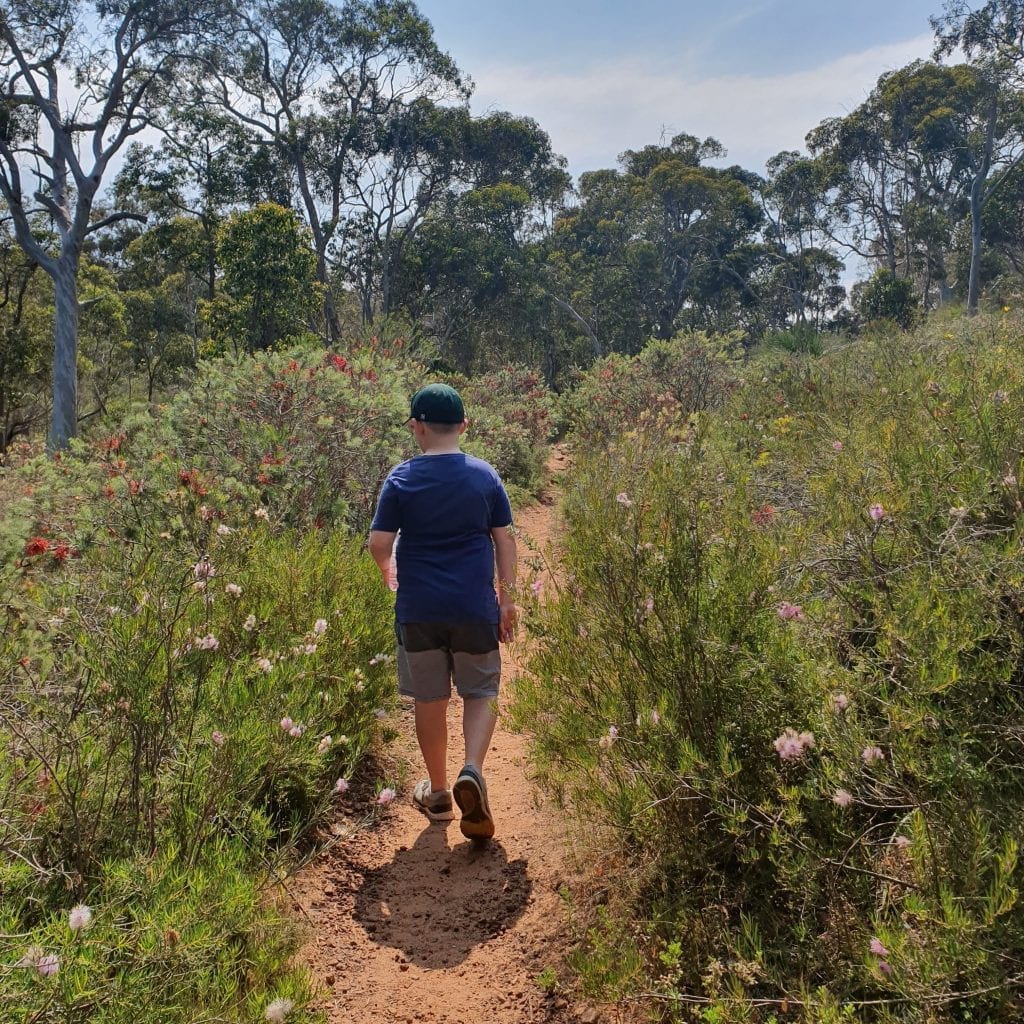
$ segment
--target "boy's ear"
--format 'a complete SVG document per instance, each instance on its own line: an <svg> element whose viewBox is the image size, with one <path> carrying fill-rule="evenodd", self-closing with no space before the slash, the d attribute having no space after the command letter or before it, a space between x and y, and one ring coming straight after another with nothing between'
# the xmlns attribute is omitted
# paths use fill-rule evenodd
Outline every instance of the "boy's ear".
<svg viewBox="0 0 1024 1024"><path fill-rule="evenodd" d="M461 422L459 429L459 435L464 434L468 427L469 424L468 417Z"/></svg>

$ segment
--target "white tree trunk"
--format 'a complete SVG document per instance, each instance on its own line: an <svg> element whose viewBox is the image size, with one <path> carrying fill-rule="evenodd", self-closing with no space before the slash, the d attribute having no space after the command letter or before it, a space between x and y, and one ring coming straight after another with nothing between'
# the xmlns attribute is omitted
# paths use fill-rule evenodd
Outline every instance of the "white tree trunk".
<svg viewBox="0 0 1024 1024"><path fill-rule="evenodd" d="M77 287L78 254L65 251L57 263L54 279L55 293L55 340L52 383L53 397L51 424L48 442L51 451L66 448L70 439L77 435L78 403L77 355L79 324L79 311Z"/></svg>

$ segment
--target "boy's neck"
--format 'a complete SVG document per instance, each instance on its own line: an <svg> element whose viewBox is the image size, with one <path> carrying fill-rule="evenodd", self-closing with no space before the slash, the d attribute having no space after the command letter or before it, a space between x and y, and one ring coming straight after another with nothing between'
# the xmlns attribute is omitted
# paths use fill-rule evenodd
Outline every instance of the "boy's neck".
<svg viewBox="0 0 1024 1024"><path fill-rule="evenodd" d="M457 454L461 453L461 449L457 439L453 442L446 439L429 445L422 448L420 452L424 455L434 455Z"/></svg>

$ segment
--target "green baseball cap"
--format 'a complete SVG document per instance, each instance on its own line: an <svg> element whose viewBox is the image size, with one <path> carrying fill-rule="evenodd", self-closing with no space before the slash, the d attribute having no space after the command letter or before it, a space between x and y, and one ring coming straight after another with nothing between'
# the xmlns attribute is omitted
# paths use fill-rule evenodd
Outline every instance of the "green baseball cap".
<svg viewBox="0 0 1024 1024"><path fill-rule="evenodd" d="M422 388L412 396L409 418L428 423L443 424L454 424L461 423L466 419L462 400L458 392L450 386L440 383L433 383Z"/></svg>

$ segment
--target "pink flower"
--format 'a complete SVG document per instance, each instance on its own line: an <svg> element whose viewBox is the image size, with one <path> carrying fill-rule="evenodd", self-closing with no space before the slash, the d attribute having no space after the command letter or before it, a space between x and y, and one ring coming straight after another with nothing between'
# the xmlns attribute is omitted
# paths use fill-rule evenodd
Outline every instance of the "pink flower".
<svg viewBox="0 0 1024 1024"><path fill-rule="evenodd" d="M84 904L78 904L69 913L69 917L68 924L71 931L76 932L81 932L87 929L92 923L93 915L91 908Z"/></svg>
<svg viewBox="0 0 1024 1024"><path fill-rule="evenodd" d="M620 492L615 499L620 505L627 508L631 507L633 503L626 492Z"/></svg>
<svg viewBox="0 0 1024 1024"><path fill-rule="evenodd" d="M889 951L877 937L872 937L869 944L870 952L874 955L882 957L885 957L889 955Z"/></svg>
<svg viewBox="0 0 1024 1024"><path fill-rule="evenodd" d="M374 710L374 715L377 720L383 720L386 716L386 712L383 708L378 708Z"/></svg>
<svg viewBox="0 0 1024 1024"><path fill-rule="evenodd" d="M843 442L839 440L835 440L832 444L832 449L837 452L842 451L844 446L843 447Z"/></svg>
<svg viewBox="0 0 1024 1024"><path fill-rule="evenodd" d="M215 569L207 557L203 556L192 568L194 578L199 581L204 581L216 575Z"/></svg>
<svg viewBox="0 0 1024 1024"><path fill-rule="evenodd" d="M254 517L261 519L265 521L269 521L269 513L265 508L261 507L255 508L253 513Z"/></svg>
<svg viewBox="0 0 1024 1024"><path fill-rule="evenodd" d="M833 710L838 713L846 710L849 705L849 699L845 693L841 692L837 692L832 695L831 702Z"/></svg>
<svg viewBox="0 0 1024 1024"><path fill-rule="evenodd" d="M866 765L870 765L874 761L884 759L884 752L877 746L869 746L864 748L861 755L863 760Z"/></svg>
<svg viewBox="0 0 1024 1024"><path fill-rule="evenodd" d="M382 806L386 806L392 803L396 797L396 792L394 788L388 787L382 789L377 798L376 803Z"/></svg>
<svg viewBox="0 0 1024 1024"><path fill-rule="evenodd" d="M38 973L43 976L53 976L57 974L59 970L59 960L57 956L53 954L43 954L36 960L35 967Z"/></svg>
<svg viewBox="0 0 1024 1024"><path fill-rule="evenodd" d="M257 622L256 618L254 614L250 614L243 624L242 628L247 632L251 632L255 629Z"/></svg>
<svg viewBox="0 0 1024 1024"><path fill-rule="evenodd" d="M651 721L653 725L658 725L660 722L660 715L656 709L652 709L650 715Z"/></svg>
<svg viewBox="0 0 1024 1024"><path fill-rule="evenodd" d="M344 793L348 791L349 787L349 782L343 777L339 777L336 781L334 789L336 793Z"/></svg>
<svg viewBox="0 0 1024 1024"><path fill-rule="evenodd" d="M289 735L293 738L300 738L303 734L304 730L303 726L296 724L291 727L288 731Z"/></svg>
<svg viewBox="0 0 1024 1024"><path fill-rule="evenodd" d="M223 733L215 730L211 735L211 740L214 745L221 748L224 745L226 737Z"/></svg>
<svg viewBox="0 0 1024 1024"><path fill-rule="evenodd" d="M807 751L815 746L815 740L812 732L797 733L793 728L786 728L782 734L774 741L774 748L783 761L796 761L801 759Z"/></svg>
<svg viewBox="0 0 1024 1024"><path fill-rule="evenodd" d="M833 796L833 802L838 806L844 808L848 807L854 803L854 797L850 792L841 788L836 790Z"/></svg>
<svg viewBox="0 0 1024 1024"><path fill-rule="evenodd" d="M540 595L543 588L543 581L540 579L536 579L531 585L531 590L534 596L535 597L539 598Z"/></svg>
<svg viewBox="0 0 1024 1024"><path fill-rule="evenodd" d="M216 533L221 536L227 536L233 533L233 529L222 523L216 527Z"/></svg>
<svg viewBox="0 0 1024 1024"><path fill-rule="evenodd" d="M322 754L329 750L333 742L331 735L325 735L320 741L317 748L318 753Z"/></svg>
<svg viewBox="0 0 1024 1024"><path fill-rule="evenodd" d="M203 650L217 650L219 646L219 640L211 633L196 641L196 648Z"/></svg>
<svg viewBox="0 0 1024 1024"><path fill-rule="evenodd" d="M893 841L896 848L902 851L907 849L911 845L911 841L908 837L900 835L895 837Z"/></svg>
<svg viewBox="0 0 1024 1024"><path fill-rule="evenodd" d="M269 658L265 657L262 657L256 660L256 665L265 673L271 672L273 668L273 664Z"/></svg>
<svg viewBox="0 0 1024 1024"><path fill-rule="evenodd" d="M326 632L328 625L327 620L319 617L314 624L312 632L316 636L321 636Z"/></svg>
<svg viewBox="0 0 1024 1024"><path fill-rule="evenodd" d="M871 519L877 522L884 518L886 514L884 507L878 503L870 505L869 512Z"/></svg>
<svg viewBox="0 0 1024 1024"><path fill-rule="evenodd" d="M287 732L291 730L294 725L293 721L290 717L286 717L282 718L279 724L281 729Z"/></svg>
<svg viewBox="0 0 1024 1024"><path fill-rule="evenodd" d="M888 962L884 960L880 960L877 965L879 969L883 974L887 975L891 974L892 970L891 966Z"/></svg>
<svg viewBox="0 0 1024 1024"><path fill-rule="evenodd" d="M1017 486L1018 481L1016 475L1012 473L1010 473L1003 477L1003 484L1009 488L1013 488Z"/></svg>
<svg viewBox="0 0 1024 1024"><path fill-rule="evenodd" d="M646 600L644 605L645 611L649 614L653 612L655 605L653 597L649 595Z"/></svg>
<svg viewBox="0 0 1024 1024"><path fill-rule="evenodd" d="M787 621L791 620L802 621L805 617L802 606L784 601L777 606L777 613L780 619Z"/></svg>
<svg viewBox="0 0 1024 1024"><path fill-rule="evenodd" d="M242 587L234 583L230 583L225 586L225 593L233 597L240 597L242 593Z"/></svg>

